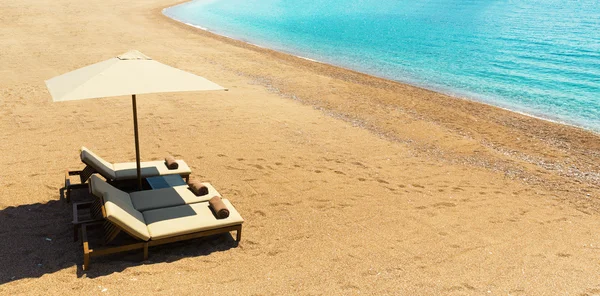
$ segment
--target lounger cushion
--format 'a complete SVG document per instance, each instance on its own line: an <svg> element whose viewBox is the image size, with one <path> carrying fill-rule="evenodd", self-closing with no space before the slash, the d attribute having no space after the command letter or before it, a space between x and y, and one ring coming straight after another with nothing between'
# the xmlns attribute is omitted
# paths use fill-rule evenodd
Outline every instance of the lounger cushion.
<svg viewBox="0 0 600 296"><path fill-rule="evenodd" d="M119 201L119 204L125 204L129 207L133 207L130 197L128 193L118 189L111 185L106 182L96 175L95 174L90 177L90 182L89 184L90 188L90 192L95 196L105 198L105 194L108 193L111 195L111 199Z"/></svg>
<svg viewBox="0 0 600 296"><path fill-rule="evenodd" d="M150 236L142 214L133 207L129 194L114 187L106 182L96 175L92 175L89 182L90 190L93 195L103 198L107 219L121 228L133 236L145 241L149 240Z"/></svg>
<svg viewBox="0 0 600 296"><path fill-rule="evenodd" d="M147 241L151 238L142 213L136 210L129 204L118 198L114 198L111 193L105 193L104 196L105 203L104 203L106 214L106 219L118 226L131 235L142 240Z"/></svg>
<svg viewBox="0 0 600 296"><path fill-rule="evenodd" d="M154 161L142 162L140 163L141 171L141 175L143 178L147 177L163 175L169 175L174 174L187 175L191 174L191 170L187 164L182 160L176 160L179 165L178 169L169 170L164 161ZM133 179L137 178L137 166L135 162L129 162L125 163L115 163L113 167L116 175L116 179L120 180Z"/></svg>
<svg viewBox="0 0 600 296"><path fill-rule="evenodd" d="M229 218L217 220L209 208L209 203L205 202L153 210L143 212L144 217L152 240L162 239L166 238L229 226L242 224L244 220L228 200L223 199L230 212Z"/></svg>
<svg viewBox="0 0 600 296"><path fill-rule="evenodd" d="M103 176L108 179L114 180L116 177L116 175L112 164L106 161L92 152L88 148L81 146L81 152L80 157L82 162L89 166L93 168Z"/></svg>
<svg viewBox="0 0 600 296"><path fill-rule="evenodd" d="M221 196L211 184L207 183L202 183L208 188L209 192L207 195L197 196L190 191L187 185L184 185L167 188L134 192L130 193L131 202L136 210L140 211L144 211L161 208L170 207L207 201L214 196Z"/></svg>

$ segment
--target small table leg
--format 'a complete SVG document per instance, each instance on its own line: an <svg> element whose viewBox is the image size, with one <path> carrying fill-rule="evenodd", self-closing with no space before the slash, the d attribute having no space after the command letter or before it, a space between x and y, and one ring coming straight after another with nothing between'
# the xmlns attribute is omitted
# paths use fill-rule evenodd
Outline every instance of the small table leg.
<svg viewBox="0 0 600 296"><path fill-rule="evenodd" d="M240 242L241 238L242 228L242 226L240 225L236 232L236 241L239 242Z"/></svg>

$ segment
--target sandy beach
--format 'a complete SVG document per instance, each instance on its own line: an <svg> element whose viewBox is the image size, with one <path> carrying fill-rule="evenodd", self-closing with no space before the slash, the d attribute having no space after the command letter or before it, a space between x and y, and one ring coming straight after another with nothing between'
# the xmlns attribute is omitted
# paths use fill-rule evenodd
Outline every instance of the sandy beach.
<svg viewBox="0 0 600 296"><path fill-rule="evenodd" d="M91 1L58 0L52 1L26 0L0 2L0 229L0 295L166 295L276 295L287 294L334 295L482 295L600 295L600 136L589 131L529 117L502 109L307 60L222 37L177 22L162 15L161 9L179 3L173 0ZM44 80L115 56L134 48L163 63L200 75L230 89L226 92L152 94L137 96L142 160L155 160L171 154L186 161L199 179L210 182L233 203L245 220L242 240L237 247L229 234L152 248L149 261L142 261L140 252L95 259L89 271L82 271L82 244L73 242L70 205L59 199L65 170L82 168L78 153L83 145L112 162L135 161L131 100L125 97L53 103Z"/></svg>

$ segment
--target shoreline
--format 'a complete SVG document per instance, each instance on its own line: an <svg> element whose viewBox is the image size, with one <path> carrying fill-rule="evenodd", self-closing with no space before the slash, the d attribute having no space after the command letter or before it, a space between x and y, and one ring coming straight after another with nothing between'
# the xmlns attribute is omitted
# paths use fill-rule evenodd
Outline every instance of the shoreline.
<svg viewBox="0 0 600 296"><path fill-rule="evenodd" d="M258 49L267 50L290 56L311 62L361 74L377 79L385 80L390 82L402 84L421 89L437 93L451 97L455 99L468 101L473 103L477 103L491 107L500 109L555 124L563 125L595 134L600 136L600 128L596 129L579 125L577 123L555 118L551 118L551 115L543 114L537 115L526 111L518 110L518 107L511 108L502 104L496 104L487 102L483 95L477 94L469 94L441 88L414 83L407 81L397 80L386 77L364 72L343 66L314 59L297 54L290 51L275 49L248 41L223 34L205 27L183 21L165 13L167 9L187 3L196 0L185 0L169 6L161 8L161 14L169 19L190 27L236 42L240 42Z"/></svg>

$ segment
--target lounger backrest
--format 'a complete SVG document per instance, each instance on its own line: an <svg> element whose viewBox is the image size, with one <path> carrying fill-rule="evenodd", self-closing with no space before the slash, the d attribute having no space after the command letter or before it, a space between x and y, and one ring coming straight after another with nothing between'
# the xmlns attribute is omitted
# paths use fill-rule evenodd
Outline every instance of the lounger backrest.
<svg viewBox="0 0 600 296"><path fill-rule="evenodd" d="M145 241L151 239L142 213L136 210L133 206L129 194L112 186L100 178L96 175L92 175L90 179L90 190L94 196L103 197L106 216L106 219L118 226L131 235Z"/></svg>
<svg viewBox="0 0 600 296"><path fill-rule="evenodd" d="M106 219L118 226L131 235L142 240L147 241L150 239L150 235L142 213L136 210L131 206L119 198L113 198L112 193L105 193L104 195Z"/></svg>
<svg viewBox="0 0 600 296"><path fill-rule="evenodd" d="M87 165L91 166L93 168L106 178L112 180L116 178L116 175L112 164L108 162L101 158L85 147L81 146L81 151L80 158L81 156L81 161Z"/></svg>
<svg viewBox="0 0 600 296"><path fill-rule="evenodd" d="M90 186L90 192L95 196L100 197L104 197L105 193L110 193L113 199L118 199L122 203L133 206L130 197L128 193L117 188L109 184L105 181L101 179L98 175L95 174L90 177L89 188Z"/></svg>

